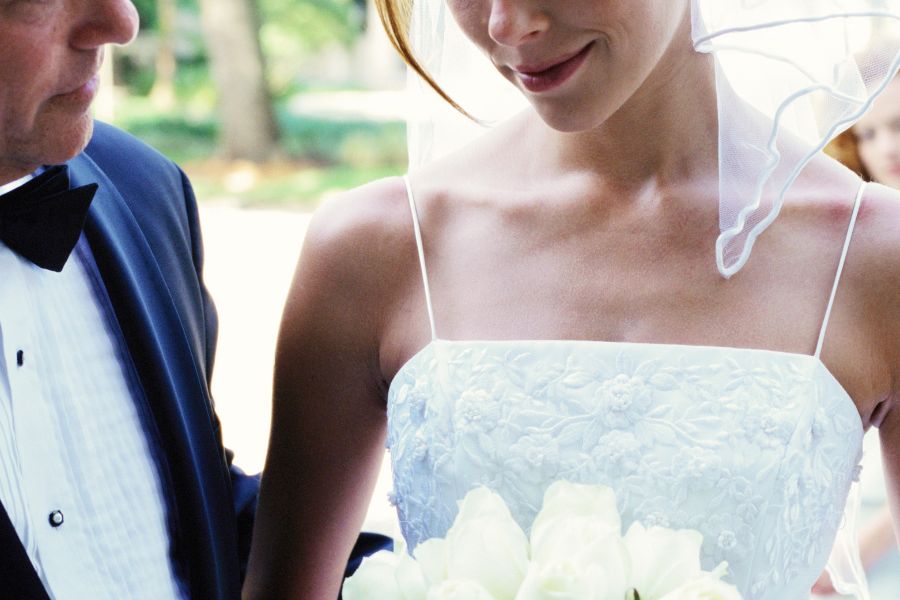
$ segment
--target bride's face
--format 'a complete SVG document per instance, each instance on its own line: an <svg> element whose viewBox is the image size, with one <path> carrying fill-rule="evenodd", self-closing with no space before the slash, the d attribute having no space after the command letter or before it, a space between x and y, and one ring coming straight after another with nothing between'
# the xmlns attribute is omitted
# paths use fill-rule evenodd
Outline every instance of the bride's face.
<svg viewBox="0 0 900 600"><path fill-rule="evenodd" d="M520 89L548 125L560 131L584 131L600 125L632 97L667 56L690 50L690 12L687 0L447 0L448 6L464 33L485 52L500 73Z"/></svg>

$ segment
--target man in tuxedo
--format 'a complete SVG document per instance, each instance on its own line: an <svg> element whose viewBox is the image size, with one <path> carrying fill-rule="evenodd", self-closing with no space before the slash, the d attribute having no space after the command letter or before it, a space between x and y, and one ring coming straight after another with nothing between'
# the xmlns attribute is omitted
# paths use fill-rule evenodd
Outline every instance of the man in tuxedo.
<svg viewBox="0 0 900 600"><path fill-rule="evenodd" d="M129 0L0 0L0 365L0 598L236 598L239 594L241 563L248 541L259 480L232 467L223 447L208 389L216 337L216 314L201 280L202 252L195 201L187 180L174 164L122 132L93 122L90 113L105 44L130 42L137 30L137 13Z"/></svg>
<svg viewBox="0 0 900 600"><path fill-rule="evenodd" d="M217 328L215 310L201 279L202 251L196 203L188 181L176 165L133 138L109 126L93 123L90 112L105 43L126 44L137 32L137 14L130 0L0 0L0 437L0 599L238 598L259 482L231 465L231 455L224 450L209 391ZM358 550L373 550L385 540L362 537Z"/></svg>

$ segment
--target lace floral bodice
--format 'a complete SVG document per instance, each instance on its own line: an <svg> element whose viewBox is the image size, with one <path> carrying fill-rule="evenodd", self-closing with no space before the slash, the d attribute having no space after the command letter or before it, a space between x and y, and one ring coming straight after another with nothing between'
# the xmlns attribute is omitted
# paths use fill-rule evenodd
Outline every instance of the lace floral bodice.
<svg viewBox="0 0 900 600"><path fill-rule="evenodd" d="M389 441L394 477L392 501L396 504L404 537L411 549L428 538L445 535L455 516L458 502L473 487L484 484L504 497L518 523L527 529L541 504L545 488L556 479L605 484L615 488L625 529L633 520L675 528L694 528L704 534L703 563L706 570L727 559L730 579L749 600L808 599L809 589L826 563L861 456L863 428L853 401L816 356L750 349L586 341L451 341L435 339L402 367L391 384L388 400Z"/></svg>

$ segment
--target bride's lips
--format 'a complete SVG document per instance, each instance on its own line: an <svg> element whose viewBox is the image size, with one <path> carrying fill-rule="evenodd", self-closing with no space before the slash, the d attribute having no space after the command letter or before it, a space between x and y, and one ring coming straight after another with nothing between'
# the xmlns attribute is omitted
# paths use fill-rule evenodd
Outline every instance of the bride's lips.
<svg viewBox="0 0 900 600"><path fill-rule="evenodd" d="M529 65L520 65L513 69L524 87L531 92L545 92L560 86L572 76L582 65L593 43L589 43L577 52L557 59L548 64L535 66Z"/></svg>

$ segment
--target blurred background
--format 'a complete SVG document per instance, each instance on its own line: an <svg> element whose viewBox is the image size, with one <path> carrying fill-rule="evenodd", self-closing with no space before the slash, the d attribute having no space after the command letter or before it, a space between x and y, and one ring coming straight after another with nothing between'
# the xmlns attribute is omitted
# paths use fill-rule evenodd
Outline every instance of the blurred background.
<svg viewBox="0 0 900 600"><path fill-rule="evenodd" d="M220 319L219 344L212 388L227 445L236 452L236 463L252 473L262 470L269 430L272 367L278 323L310 213L328 195L380 177L404 172L407 163L404 112L405 71L386 38L371 0L133 0L141 17L140 35L130 46L113 48L104 66L101 91L96 104L96 117L127 130L178 162L190 177L199 201L206 248L206 282L216 301ZM391 482L385 467L365 527L395 534L395 516L386 498Z"/></svg>
<svg viewBox="0 0 900 600"><path fill-rule="evenodd" d="M114 50L104 79L105 87L97 107L97 116L131 131L183 165L191 176L199 195L210 201L226 201L236 206L311 209L324 194L404 169L406 160L402 97L396 92L404 83L404 72L381 29L372 0L134 0L141 17L141 31L135 43Z"/></svg>

